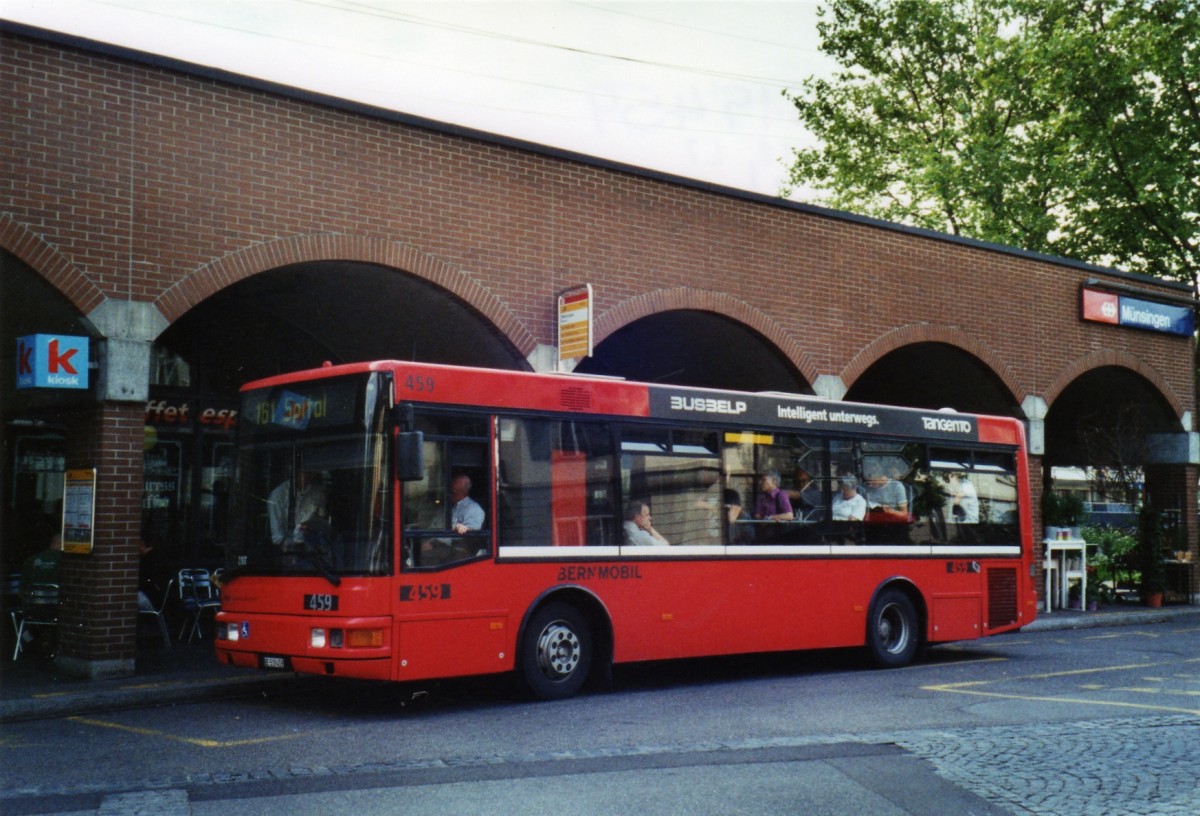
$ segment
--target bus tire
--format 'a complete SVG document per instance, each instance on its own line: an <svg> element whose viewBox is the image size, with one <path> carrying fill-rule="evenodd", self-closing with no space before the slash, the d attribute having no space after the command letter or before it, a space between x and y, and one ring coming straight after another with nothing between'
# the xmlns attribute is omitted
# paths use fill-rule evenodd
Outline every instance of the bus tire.
<svg viewBox="0 0 1200 816"><path fill-rule="evenodd" d="M916 610L909 596L898 588L889 588L881 592L872 605L868 623L866 648L869 657L878 666L888 668L904 666L911 662L919 650L921 643Z"/></svg>
<svg viewBox="0 0 1200 816"><path fill-rule="evenodd" d="M561 699L574 695L582 688L591 669L594 654L592 633L585 618L575 607L562 603L551 603L538 610L529 621L522 640L520 655L520 668L524 682L535 697L545 700Z"/></svg>

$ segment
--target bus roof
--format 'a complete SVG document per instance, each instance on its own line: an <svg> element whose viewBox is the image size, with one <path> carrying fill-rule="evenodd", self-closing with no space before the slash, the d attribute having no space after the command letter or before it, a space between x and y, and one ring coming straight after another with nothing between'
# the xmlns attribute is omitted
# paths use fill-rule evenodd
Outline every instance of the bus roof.
<svg viewBox="0 0 1200 816"><path fill-rule="evenodd" d="M378 361L321 367L246 383L242 391L299 383L323 378L382 371L394 374L396 401L416 402L489 408L595 414L671 420L708 420L728 426L786 428L799 434L807 430L952 441L1021 445L1024 440L1023 423L1015 418L846 402L811 396L773 392L752 393L693 387L639 383L612 378L570 374L548 374L398 361Z"/></svg>

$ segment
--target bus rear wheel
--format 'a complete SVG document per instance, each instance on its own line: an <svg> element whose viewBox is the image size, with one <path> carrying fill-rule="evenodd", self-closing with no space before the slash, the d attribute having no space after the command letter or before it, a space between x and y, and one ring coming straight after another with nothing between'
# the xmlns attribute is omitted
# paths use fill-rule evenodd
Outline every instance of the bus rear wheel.
<svg viewBox="0 0 1200 816"><path fill-rule="evenodd" d="M909 596L900 590L894 588L885 590L876 598L868 621L867 644L868 655L876 665L887 668L903 666L911 662L920 646L920 636L916 610Z"/></svg>
<svg viewBox="0 0 1200 816"><path fill-rule="evenodd" d="M525 684L536 697L546 700L567 698L578 692L587 679L593 661L593 643L592 634L585 618L576 608L563 603L552 603L538 610L530 620L523 637L520 655L520 667Z"/></svg>

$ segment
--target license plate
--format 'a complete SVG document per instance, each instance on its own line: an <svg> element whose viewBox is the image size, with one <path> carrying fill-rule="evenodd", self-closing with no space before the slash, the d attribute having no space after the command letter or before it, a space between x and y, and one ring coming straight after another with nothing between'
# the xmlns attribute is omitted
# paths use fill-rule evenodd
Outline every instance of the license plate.
<svg viewBox="0 0 1200 816"><path fill-rule="evenodd" d="M265 669L274 669L283 670L287 668L287 661L286 657L269 655L265 655L261 657L261 666Z"/></svg>

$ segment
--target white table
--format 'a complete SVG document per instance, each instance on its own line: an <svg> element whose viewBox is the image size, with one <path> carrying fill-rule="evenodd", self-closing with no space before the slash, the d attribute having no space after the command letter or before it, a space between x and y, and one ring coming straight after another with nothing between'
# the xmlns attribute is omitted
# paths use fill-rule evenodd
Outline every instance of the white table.
<svg viewBox="0 0 1200 816"><path fill-rule="evenodd" d="M1058 608L1062 608L1067 598L1069 582L1073 580L1080 580L1080 590L1081 608L1086 604L1087 592L1086 555L1087 542L1080 538L1059 539L1055 538L1043 540L1045 557L1044 565L1045 579L1044 612L1048 613L1052 611L1054 598L1052 580L1054 570L1058 575ZM1078 569L1069 569L1074 556L1078 556Z"/></svg>

